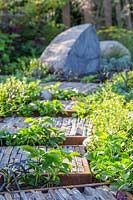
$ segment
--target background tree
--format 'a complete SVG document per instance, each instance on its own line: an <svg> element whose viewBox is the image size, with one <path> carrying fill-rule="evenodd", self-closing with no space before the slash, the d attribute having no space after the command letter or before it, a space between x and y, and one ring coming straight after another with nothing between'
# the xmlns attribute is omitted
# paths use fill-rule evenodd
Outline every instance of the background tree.
<svg viewBox="0 0 133 200"><path fill-rule="evenodd" d="M108 27L112 26L112 7L111 0L104 0L103 3L104 10L105 20L105 25Z"/></svg>

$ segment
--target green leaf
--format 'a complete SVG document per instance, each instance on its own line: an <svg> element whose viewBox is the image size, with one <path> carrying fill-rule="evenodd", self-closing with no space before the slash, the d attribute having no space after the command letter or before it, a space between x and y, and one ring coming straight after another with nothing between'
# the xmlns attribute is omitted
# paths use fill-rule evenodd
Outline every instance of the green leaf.
<svg viewBox="0 0 133 200"><path fill-rule="evenodd" d="M33 147L28 145L25 145L21 146L22 149L31 153L33 153L37 150Z"/></svg>
<svg viewBox="0 0 133 200"><path fill-rule="evenodd" d="M28 123L33 122L33 118L28 118L23 121L26 123Z"/></svg>

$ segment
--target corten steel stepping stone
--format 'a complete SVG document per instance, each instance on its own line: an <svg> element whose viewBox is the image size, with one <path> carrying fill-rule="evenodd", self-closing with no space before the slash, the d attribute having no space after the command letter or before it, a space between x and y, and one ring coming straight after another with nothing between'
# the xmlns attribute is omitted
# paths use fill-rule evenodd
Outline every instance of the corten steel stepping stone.
<svg viewBox="0 0 133 200"><path fill-rule="evenodd" d="M91 183L92 181L92 177L87 159L83 156L85 152L85 151L83 146L62 146L66 152L76 151L80 153L81 156L78 157L76 156L73 157L72 164L73 168L69 175L63 175L65 176L59 175L62 183L59 185L77 185ZM26 163L24 162L26 159L29 153L23 150L18 147L0 147L0 169L1 169L9 165L10 164L16 163L20 163L24 166L26 166ZM38 147L36 148L41 148L42 150L47 151L49 148L42 146L43 147ZM47 176L47 173L44 172L44 175ZM2 179L1 180L2 182Z"/></svg>

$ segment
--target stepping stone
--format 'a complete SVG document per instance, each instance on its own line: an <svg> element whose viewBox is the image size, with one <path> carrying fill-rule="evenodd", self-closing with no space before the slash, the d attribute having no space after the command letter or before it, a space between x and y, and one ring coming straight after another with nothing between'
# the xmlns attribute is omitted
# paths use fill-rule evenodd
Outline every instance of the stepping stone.
<svg viewBox="0 0 133 200"><path fill-rule="evenodd" d="M59 89L63 90L76 89L78 92L87 94L88 93L95 90L98 86L100 86L99 84L95 83L88 83L72 82L62 82L58 88ZM48 85L54 85L57 83L55 82L47 82L49 83L40 84L44 87Z"/></svg>
<svg viewBox="0 0 133 200"><path fill-rule="evenodd" d="M52 118L54 122L54 124L52 125L61 130L64 130L69 137L69 135L74 136L76 135L81 136L86 136L91 134L91 130L92 126L90 122L85 118L82 119L78 118L66 117L68 118L55 117L57 118ZM0 124L0 131L5 130L9 131L11 133L17 132L20 128L27 127L29 126L28 123L24 123L25 118L21 117L17 117L13 118L14 117L8 117L10 118L5 118Z"/></svg>

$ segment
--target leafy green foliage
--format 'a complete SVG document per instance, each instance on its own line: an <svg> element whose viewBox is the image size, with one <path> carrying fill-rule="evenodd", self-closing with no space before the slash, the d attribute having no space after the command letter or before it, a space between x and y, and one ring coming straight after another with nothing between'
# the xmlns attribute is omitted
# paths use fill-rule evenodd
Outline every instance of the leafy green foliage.
<svg viewBox="0 0 133 200"><path fill-rule="evenodd" d="M108 180L113 184L111 185L117 188L121 187L124 189L126 189L132 186L133 174L133 168L132 151L133 147L131 139L131 137L129 138L120 132L116 134L109 132L108 133L98 134L100 133L95 133L95 137L93 139L93 149L91 145L91 150L89 150L89 146L88 145L88 150L87 157L91 162L90 161L90 166L93 173L96 177L98 179L99 179L106 181Z"/></svg>
<svg viewBox="0 0 133 200"><path fill-rule="evenodd" d="M0 117L4 117L13 115L13 113L16 113L22 105L23 105L30 102L31 100L35 100L39 97L41 92L41 88L39 85L39 81L38 81L27 83L25 78L22 82L14 77L10 77L12 78L8 78L5 83L1 83L0 86Z"/></svg>
<svg viewBox="0 0 133 200"><path fill-rule="evenodd" d="M84 83L92 82L96 80L97 76L95 75L88 75L90 76L86 76L81 79L81 82Z"/></svg>
<svg viewBox="0 0 133 200"><path fill-rule="evenodd" d="M127 98L121 91L120 86L123 86L123 90L126 94L130 92L130 83L131 79L128 77L123 73L118 75L113 78L113 82L106 82L106 84L98 90L82 100L76 107L79 115L83 117L86 112L88 118L89 118L93 126L92 135L89 139L87 147L87 157L90 161L91 170L97 179L106 180L110 181L115 187L122 187L126 189L132 185L133 173L133 157L132 159L133 150L133 122L132 118L129 118L129 111L132 110L132 99L128 99L129 102L126 102Z"/></svg>
<svg viewBox="0 0 133 200"><path fill-rule="evenodd" d="M29 152L30 154L28 157L28 163L29 171L32 171L32 173L30 173L26 174L24 178L26 183L27 183L34 186L35 185L36 186L40 184L43 180L43 185L50 182L51 183L59 183L59 175L68 174L72 168L71 161L72 163L72 156L76 156L79 155L78 153L74 152L66 153L61 147L56 149L51 149L47 152L41 149L36 149L32 147L28 146L23 146L23 150L25 150ZM47 173L47 176L42 176L43 173Z"/></svg>
<svg viewBox="0 0 133 200"><path fill-rule="evenodd" d="M58 115L60 113L64 114L63 105L63 104L59 102L61 101L55 100L51 101L47 100L48 101L36 101L31 104L23 105L20 107L17 113L20 116L30 117L31 115L38 116L49 116L54 117Z"/></svg>
<svg viewBox="0 0 133 200"><path fill-rule="evenodd" d="M128 70L125 74L124 72L120 74L119 75L119 76L116 75L114 76L112 82L113 80L112 89L114 92L124 96L126 101L131 101L133 98L133 82L132 84L133 80L132 82L133 78L132 80L133 75L133 71L129 71L128 73Z"/></svg>
<svg viewBox="0 0 133 200"><path fill-rule="evenodd" d="M128 59L124 58L113 58L109 59L102 59L101 62L100 69L102 72L103 73L108 73L112 72L112 73L116 72L120 72L125 70L128 69L133 69L133 62L130 62Z"/></svg>
<svg viewBox="0 0 133 200"><path fill-rule="evenodd" d="M66 89L62 90L57 88L59 87L61 83L59 82L58 81L55 85L45 86L45 88L49 90L49 91L52 95L53 100L54 99L65 100L71 100L79 96L80 95L82 95L75 89L68 89L68 90Z"/></svg>
<svg viewBox="0 0 133 200"><path fill-rule="evenodd" d="M57 100L49 101L48 100L44 102L36 102L36 104L38 108L39 109L37 109L40 115L42 116L46 115L51 116L55 116L60 113L64 113L63 106L62 102L61 104L60 101Z"/></svg>
<svg viewBox="0 0 133 200"><path fill-rule="evenodd" d="M45 64L41 64L39 60L35 59L32 59L30 62L29 67L28 65L28 70L27 71L29 75L34 76L38 78L44 77L44 76L48 74L49 70L49 69Z"/></svg>
<svg viewBox="0 0 133 200"><path fill-rule="evenodd" d="M67 0L45 0L35 1L31 0L27 1L20 0L14 1L7 1L1 0L0 3L1 12L0 21L1 32L0 35L0 54L2 58L0 62L1 73L7 74L9 73L13 74L18 68L22 70L19 64L18 58L23 59L27 62L32 57L39 57L45 48L54 37L59 33L65 29L65 26L55 20L56 11L64 6ZM26 60L27 57L27 61Z"/></svg>
<svg viewBox="0 0 133 200"><path fill-rule="evenodd" d="M120 28L113 26L109 28L103 27L104 28L98 31L98 33L101 41L102 40L116 40L118 41L128 48L132 56L132 60L133 58L133 32L132 30L128 30L123 28Z"/></svg>
<svg viewBox="0 0 133 200"><path fill-rule="evenodd" d="M33 145L31 146L39 145L50 146L54 146L58 144L61 144L65 139L65 134L64 132L59 130L52 126L53 122L49 117L46 117L37 119L27 118L25 121L25 123L30 123L29 126L29 128L23 128L19 129L17 133L11 134L9 134L1 133L1 139L3 139L6 141L6 145L14 146L27 145Z"/></svg>
<svg viewBox="0 0 133 200"><path fill-rule="evenodd" d="M67 174L72 170L72 157L75 156L79 156L79 152L66 152L60 147L46 151L45 149L41 148L37 149L27 145L22 147L22 149L28 152L29 154L28 158L26 159L24 163L15 163L11 164L8 166L1 169L0 170L0 176L4 178L4 181L0 188L0 191L10 190L14 190L18 189L19 190L23 189L28 186L33 187L31 188L38 187L49 187L49 184L59 184L60 180L60 176L64 176L62 175Z"/></svg>

